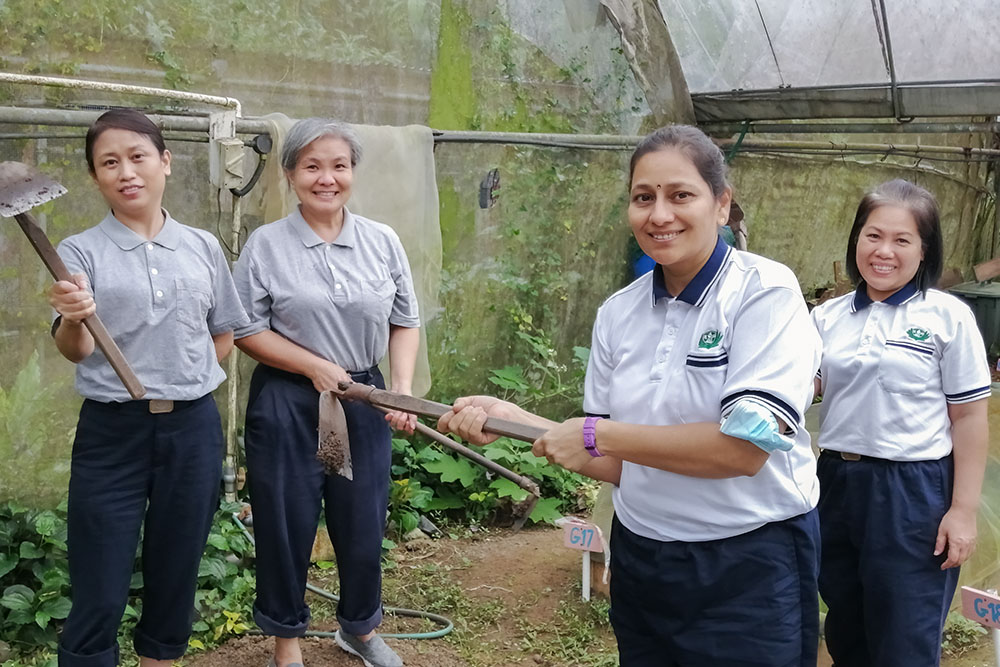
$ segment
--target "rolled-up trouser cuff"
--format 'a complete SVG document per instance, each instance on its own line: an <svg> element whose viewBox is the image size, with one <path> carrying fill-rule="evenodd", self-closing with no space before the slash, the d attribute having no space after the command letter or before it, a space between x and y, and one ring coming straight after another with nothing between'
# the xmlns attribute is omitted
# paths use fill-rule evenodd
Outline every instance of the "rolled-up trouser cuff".
<svg viewBox="0 0 1000 667"><path fill-rule="evenodd" d="M279 623L263 613L255 603L254 608L254 621L265 635L286 638L295 638L304 636L309 624L310 613L307 607L304 620L299 623L292 625Z"/></svg>
<svg viewBox="0 0 1000 667"><path fill-rule="evenodd" d="M59 667L117 667L119 660L119 648L116 643L114 646L96 654L78 654L67 650L60 645L58 648L58 661Z"/></svg>
<svg viewBox="0 0 1000 667"><path fill-rule="evenodd" d="M375 613L366 619L352 621L345 619L338 614L337 619L341 628L348 633L356 636L368 634L381 624L383 617L383 610L380 605Z"/></svg>
<svg viewBox="0 0 1000 667"><path fill-rule="evenodd" d="M134 632L133 643L137 655L156 660L174 660L183 656L187 650L188 644L187 639L183 643L173 644L168 644L160 642L154 639L137 627Z"/></svg>

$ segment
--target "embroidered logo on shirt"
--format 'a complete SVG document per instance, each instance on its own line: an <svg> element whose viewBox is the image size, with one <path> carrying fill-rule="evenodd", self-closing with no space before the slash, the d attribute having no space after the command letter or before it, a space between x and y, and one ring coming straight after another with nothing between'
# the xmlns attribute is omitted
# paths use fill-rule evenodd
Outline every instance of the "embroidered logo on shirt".
<svg viewBox="0 0 1000 667"><path fill-rule="evenodd" d="M915 341L921 342L927 340L931 336L931 332L920 327L911 327L906 332L909 338Z"/></svg>
<svg viewBox="0 0 1000 667"><path fill-rule="evenodd" d="M719 345L723 337L722 332L712 329L703 333L700 337L698 347L704 349L710 349Z"/></svg>

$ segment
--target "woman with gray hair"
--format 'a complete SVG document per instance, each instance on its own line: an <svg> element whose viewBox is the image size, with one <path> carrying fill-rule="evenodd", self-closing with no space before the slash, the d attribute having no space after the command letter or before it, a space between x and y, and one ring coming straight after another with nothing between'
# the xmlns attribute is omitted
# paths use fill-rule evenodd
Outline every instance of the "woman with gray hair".
<svg viewBox="0 0 1000 667"><path fill-rule="evenodd" d="M391 447L389 426L412 433L416 417L400 412L385 416L365 403L345 402L354 480L327 474L316 457L319 393L347 380L385 387L377 365L388 351L393 391L410 394L418 344L418 311L409 265L397 234L386 225L352 214L346 207L361 149L355 133L346 124L315 118L297 122L287 136L280 160L300 204L291 215L253 231L233 269L237 288L251 323L235 332L236 345L259 363L251 381L246 417L245 440L257 549L257 596L253 617L265 634L276 636L272 667L302 667L302 656L298 640L307 630L310 614L303 591L321 503L325 503L326 522L336 554L340 582L337 645L375 667L402 666L402 661L375 632L382 619L381 590L381 549L387 505Z"/></svg>

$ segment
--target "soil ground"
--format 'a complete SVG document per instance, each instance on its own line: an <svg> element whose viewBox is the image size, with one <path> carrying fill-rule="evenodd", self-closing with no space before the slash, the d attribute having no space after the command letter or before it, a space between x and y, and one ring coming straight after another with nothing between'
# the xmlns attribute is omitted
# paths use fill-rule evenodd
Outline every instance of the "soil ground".
<svg viewBox="0 0 1000 667"><path fill-rule="evenodd" d="M539 526L519 532L489 531L459 539L423 540L398 547L385 573L385 604L423 608L452 617L456 629L443 640L387 640L409 667L474 667L585 665L617 665L613 635L606 621L607 602L598 594L590 604L580 601L580 552L563 548L561 530ZM212 651L188 656L183 665L191 667L265 667L271 654L271 639L243 635ZM309 638L302 643L305 662L309 667L360 667L362 661L341 651L331 639ZM991 645L983 640L977 648L960 657L946 657L942 663L946 667L985 667L993 665ZM310 595L315 630L333 630L336 625L332 604ZM435 629L429 624L387 615L383 632L413 632ZM328 571L313 579L320 586L336 587L336 575ZM822 646L818 667L829 667L832 663Z"/></svg>

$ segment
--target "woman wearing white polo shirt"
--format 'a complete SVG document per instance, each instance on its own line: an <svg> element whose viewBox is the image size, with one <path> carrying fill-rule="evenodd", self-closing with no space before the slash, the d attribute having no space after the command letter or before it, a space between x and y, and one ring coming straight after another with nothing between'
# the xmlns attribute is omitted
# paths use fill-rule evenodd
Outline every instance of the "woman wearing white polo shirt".
<svg viewBox="0 0 1000 667"><path fill-rule="evenodd" d="M727 220L732 195L720 150L695 127L671 126L652 133L639 144L630 163L628 220L641 249L658 263L656 269L610 297L598 311L585 387L584 409L590 416L557 424L493 397L462 397L438 425L480 444L492 439L480 431L487 414L551 427L534 445L534 452L566 468L616 484L613 495L616 512L611 541L611 617L623 666L649 665L815 667L818 640L818 529L815 505L818 495L815 465L802 415L812 400L811 380L819 361L819 344L794 275L784 266L756 255L731 249L719 239L718 230Z"/></svg>
<svg viewBox="0 0 1000 667"><path fill-rule="evenodd" d="M818 306L811 314L823 340L823 357L816 392L822 394L819 473L822 539L821 594L829 609L825 627L827 645L837 667L935 665L940 661L941 633L957 582L959 566L971 555L975 544L977 511L985 467L988 437L987 404L991 384L984 344L971 310L956 298L934 288L942 269L942 240L937 206L931 193L902 179L883 184L861 200L849 238L846 264L857 291Z"/></svg>

